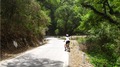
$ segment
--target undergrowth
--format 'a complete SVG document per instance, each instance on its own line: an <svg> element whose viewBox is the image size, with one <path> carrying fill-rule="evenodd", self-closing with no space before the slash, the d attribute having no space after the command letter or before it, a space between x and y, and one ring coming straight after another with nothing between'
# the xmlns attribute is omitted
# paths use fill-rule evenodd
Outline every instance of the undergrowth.
<svg viewBox="0 0 120 67"><path fill-rule="evenodd" d="M82 45L86 46L87 49L85 51L88 55L90 59L90 61L94 66L95 67L120 67L120 56L114 53L114 50L111 49L111 45L110 45L105 48L107 46L105 46L103 46L104 48L101 48L101 46L100 46L96 43L90 43L94 41L91 41L89 42L90 39L86 37L84 38L80 38L76 40L80 43L79 45L82 50L83 49L85 48L81 48L81 44ZM106 49L106 50L107 51L103 51L105 50ZM108 48L107 50L108 47L109 49Z"/></svg>

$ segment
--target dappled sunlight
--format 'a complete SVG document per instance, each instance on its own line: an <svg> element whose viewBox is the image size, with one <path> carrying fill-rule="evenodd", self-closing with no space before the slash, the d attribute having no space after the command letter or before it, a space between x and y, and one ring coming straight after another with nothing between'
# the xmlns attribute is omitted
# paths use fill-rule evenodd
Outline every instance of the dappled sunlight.
<svg viewBox="0 0 120 67"><path fill-rule="evenodd" d="M29 55L24 55L20 57L14 59L13 61L1 64L2 66L0 67L63 67L63 62L61 61L51 60L47 58L40 58L32 57L32 55L27 54Z"/></svg>
<svg viewBox="0 0 120 67"><path fill-rule="evenodd" d="M14 58L4 60L1 62L0 63L0 67L64 67L68 66L69 62L68 63L69 59L69 53L64 51L64 43L66 43L62 40L57 38L47 38L50 39L47 44L45 44L42 46L40 46L31 50L25 52L21 54Z"/></svg>

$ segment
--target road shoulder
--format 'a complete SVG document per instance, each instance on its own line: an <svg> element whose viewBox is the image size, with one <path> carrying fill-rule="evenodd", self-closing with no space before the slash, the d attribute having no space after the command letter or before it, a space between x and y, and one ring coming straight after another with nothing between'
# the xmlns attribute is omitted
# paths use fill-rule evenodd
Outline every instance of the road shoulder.
<svg viewBox="0 0 120 67"><path fill-rule="evenodd" d="M83 51L79 50L78 43L76 40L72 40L71 43L70 48L71 46L71 51L69 55L69 61L70 67L93 67L93 65L88 61L90 61L89 58Z"/></svg>

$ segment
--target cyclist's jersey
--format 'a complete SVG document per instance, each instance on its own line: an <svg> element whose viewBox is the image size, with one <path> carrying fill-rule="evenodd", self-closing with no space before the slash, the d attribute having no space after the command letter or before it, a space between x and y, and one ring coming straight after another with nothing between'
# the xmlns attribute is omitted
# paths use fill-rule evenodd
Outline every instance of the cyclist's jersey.
<svg viewBox="0 0 120 67"><path fill-rule="evenodd" d="M70 41L70 37L66 37L66 41Z"/></svg>

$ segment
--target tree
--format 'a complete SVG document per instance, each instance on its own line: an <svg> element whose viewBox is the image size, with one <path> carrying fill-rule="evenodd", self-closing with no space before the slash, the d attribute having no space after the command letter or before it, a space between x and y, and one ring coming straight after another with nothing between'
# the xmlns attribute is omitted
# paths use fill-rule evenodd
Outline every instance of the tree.
<svg viewBox="0 0 120 67"><path fill-rule="evenodd" d="M47 32L49 32L47 34L51 35L55 35L56 23L54 13L59 6L60 6L61 2L61 0L53 0L55 1L51 0L38 0L42 6L43 11L44 10L48 10L50 12L48 13L50 18L51 18L51 26L50 24Z"/></svg>
<svg viewBox="0 0 120 67"><path fill-rule="evenodd" d="M75 30L78 26L80 23L81 18L80 17L80 12L79 14L80 11L78 6L74 4L70 4L69 2L64 2L63 5L56 9L55 16L57 24L57 28L59 29L60 33L58 33L63 35L67 33L71 34L75 34L76 30Z"/></svg>
<svg viewBox="0 0 120 67"><path fill-rule="evenodd" d="M39 43L38 40L42 41L44 33L47 28L47 27L49 24L49 18L43 10L41 10L40 5L36 2L38 1L32 0L3 0L1 4L2 8L1 13L1 22L2 20L1 25L2 25L1 30L2 34L1 35L2 41L1 39L1 44L3 49L7 49L11 51L13 51L14 48L15 50L14 44L13 46L13 41L16 41L18 43L18 47L21 48L21 47L25 48L25 46L38 46Z"/></svg>
<svg viewBox="0 0 120 67"><path fill-rule="evenodd" d="M120 5L120 2L117 0L114 1L113 0L110 0L108 1L108 0L103 0L103 1L99 0L96 1L94 0L92 3L91 1L85 1L81 3L82 6L86 8L88 8L91 9L94 13L96 13L97 15L102 16L105 19L109 21L109 23L115 24L116 25L120 24L120 21L119 20L120 20L119 16L120 17L119 14L120 14L119 7L116 7ZM117 5L114 4L117 3ZM89 4L87 4L89 2ZM92 4L91 6L90 4ZM112 3L113 3L113 4ZM111 5L112 4L112 5ZM114 7L114 8L113 7ZM99 9L98 9L99 8ZM100 10L100 11L99 11Z"/></svg>
<svg viewBox="0 0 120 67"><path fill-rule="evenodd" d="M99 67L99 65L102 66L119 66L119 64L117 64L117 61L119 61L120 53L119 54L120 48L120 33L119 35L120 29L120 17L119 15L120 11L119 7L120 3L118 0L81 0L79 1L82 6L83 7L81 8L86 10L82 16L81 18L82 20L80 24L77 29L80 30L84 31L88 36L87 41L86 39L86 43L88 47L88 53L92 55L94 55L91 53L95 53L96 56L99 52L99 54L104 56L104 57L109 61L102 64L98 64L100 63L97 61L92 61L95 62L99 63L95 66Z"/></svg>

